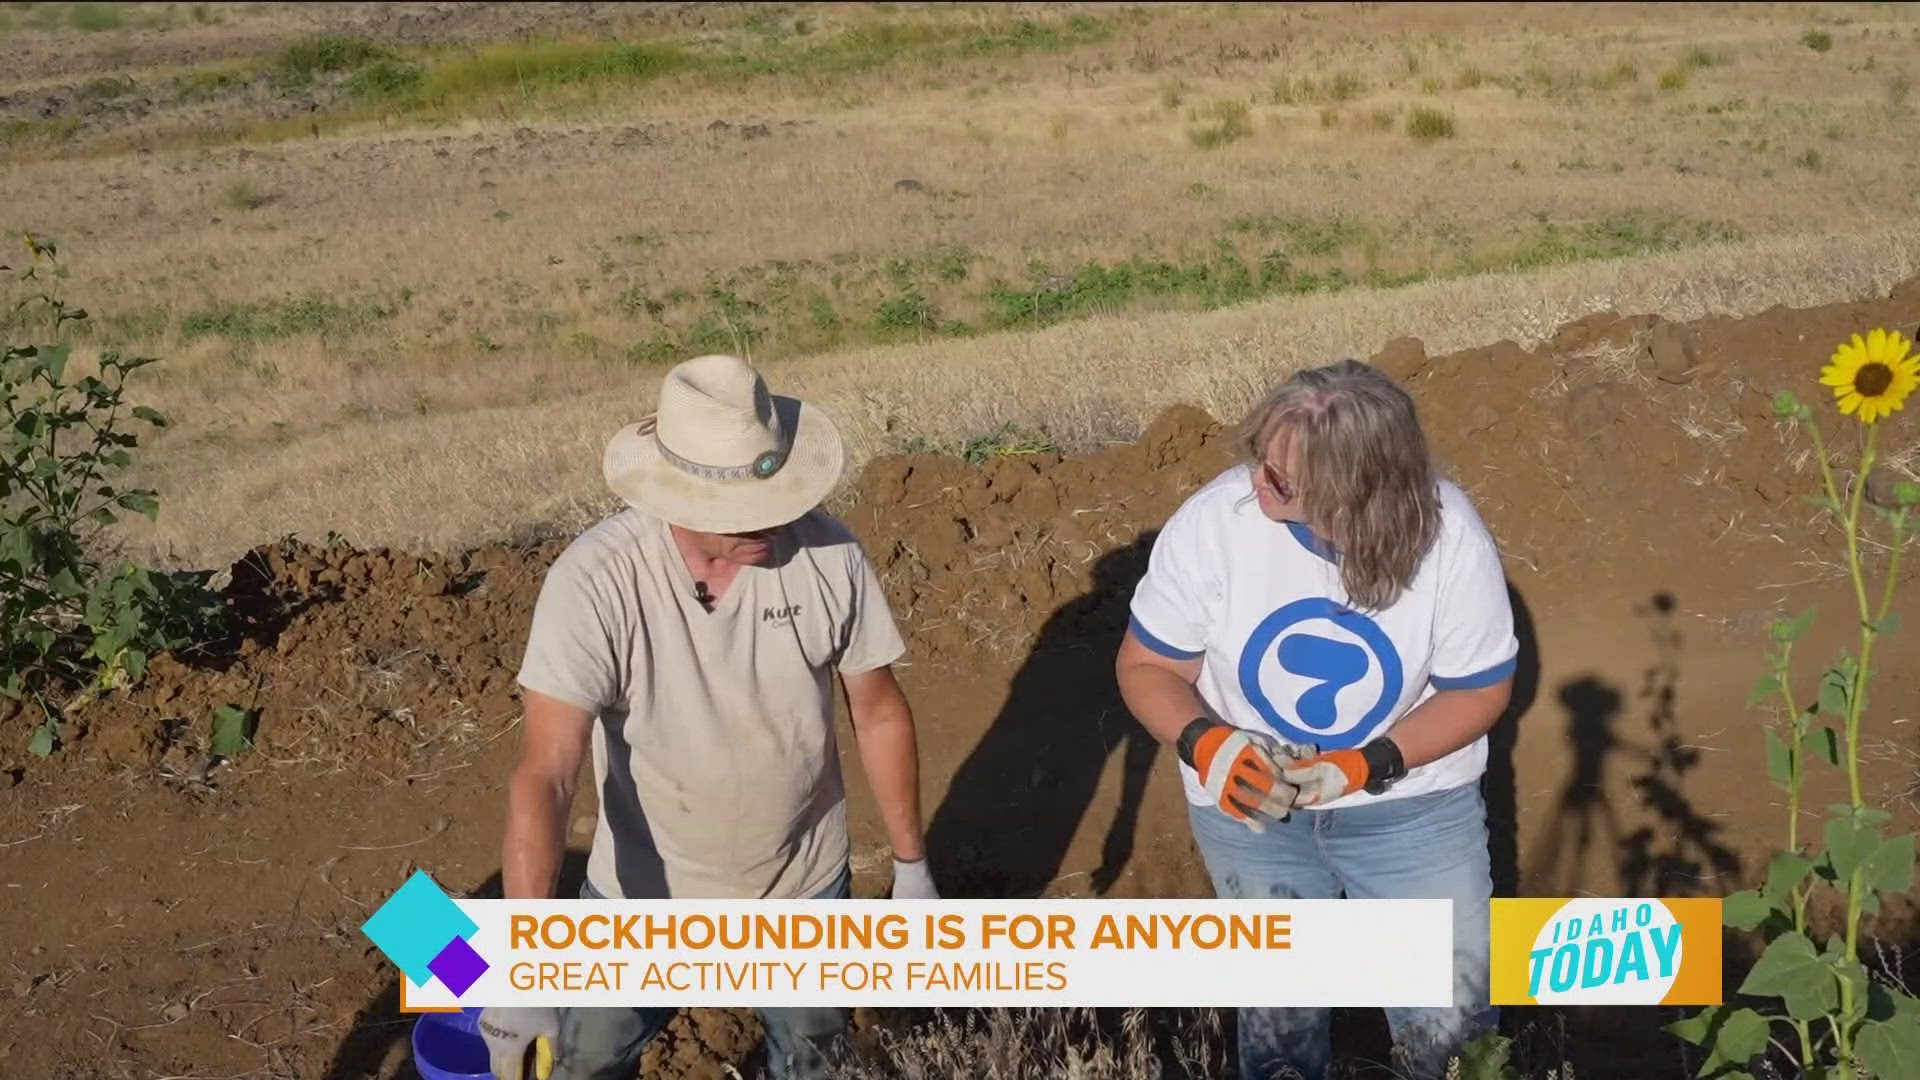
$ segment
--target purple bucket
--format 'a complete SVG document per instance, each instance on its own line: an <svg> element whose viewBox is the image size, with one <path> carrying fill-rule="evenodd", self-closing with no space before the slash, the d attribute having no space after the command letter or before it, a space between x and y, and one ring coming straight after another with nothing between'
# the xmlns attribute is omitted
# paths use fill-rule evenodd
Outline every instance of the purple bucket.
<svg viewBox="0 0 1920 1080"><path fill-rule="evenodd" d="M424 1013L414 1024L411 1041L414 1065L422 1080L493 1080L486 1044L478 1029L479 1008L463 1008L459 1013Z"/></svg>

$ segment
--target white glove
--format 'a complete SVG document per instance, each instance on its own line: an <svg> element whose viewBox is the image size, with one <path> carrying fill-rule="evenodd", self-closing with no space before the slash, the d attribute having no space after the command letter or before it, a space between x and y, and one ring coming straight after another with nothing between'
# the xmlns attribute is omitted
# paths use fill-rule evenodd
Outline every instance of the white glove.
<svg viewBox="0 0 1920 1080"><path fill-rule="evenodd" d="M929 870L927 860L923 858L909 863L894 859L894 875L891 895L893 899L926 900L940 900Z"/></svg>
<svg viewBox="0 0 1920 1080"><path fill-rule="evenodd" d="M495 1080L547 1080L553 1069L553 1045L559 1034L558 1010L550 1007L489 1007L482 1011L478 1023L488 1049L490 1070ZM531 1075L524 1070L529 1045L535 1046L534 1067Z"/></svg>

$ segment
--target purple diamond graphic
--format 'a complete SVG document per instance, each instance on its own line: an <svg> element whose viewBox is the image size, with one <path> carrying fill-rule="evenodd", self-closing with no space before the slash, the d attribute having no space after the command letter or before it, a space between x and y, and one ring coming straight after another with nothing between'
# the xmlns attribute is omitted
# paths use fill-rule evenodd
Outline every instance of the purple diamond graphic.
<svg viewBox="0 0 1920 1080"><path fill-rule="evenodd" d="M442 951L429 962L428 967L457 997L465 992L488 970L489 965L463 938L455 936Z"/></svg>

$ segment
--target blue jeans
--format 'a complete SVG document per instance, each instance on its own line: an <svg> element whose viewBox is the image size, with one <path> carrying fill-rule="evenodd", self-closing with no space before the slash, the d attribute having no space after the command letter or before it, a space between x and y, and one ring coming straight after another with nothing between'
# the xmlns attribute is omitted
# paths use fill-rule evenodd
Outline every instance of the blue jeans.
<svg viewBox="0 0 1920 1080"><path fill-rule="evenodd" d="M670 1007L607 1008L568 1008L560 1010L558 1035L550 1080L634 1080L648 1043L670 1022L677 1010ZM847 1011L829 1006L756 1010L765 1031L769 1070L779 1080L825 1080L830 1074L826 1048L847 1030ZM816 895L814 899L847 899L851 897L851 870L843 870L835 883ZM603 898L588 882L581 889L582 899Z"/></svg>
<svg viewBox="0 0 1920 1080"><path fill-rule="evenodd" d="M1489 1005L1491 874L1484 804L1478 783L1453 789L1370 804L1326 810L1295 810L1285 823L1272 823L1259 835L1212 807L1190 806L1190 821L1216 892L1223 898L1352 899L1452 899L1453 905L1455 1006L1448 1008L1392 1008L1385 1010L1396 1049L1395 1069L1413 1080L1438 1080L1465 1043L1498 1024L1498 1011ZM1324 1080L1331 1065L1331 1009L1280 1007L1238 1011L1239 1075L1246 1080Z"/></svg>

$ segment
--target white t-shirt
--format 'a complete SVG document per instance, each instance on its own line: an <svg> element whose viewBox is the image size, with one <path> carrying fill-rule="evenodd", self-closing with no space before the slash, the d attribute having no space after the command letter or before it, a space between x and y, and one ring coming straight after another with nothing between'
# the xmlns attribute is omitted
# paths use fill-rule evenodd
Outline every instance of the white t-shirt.
<svg viewBox="0 0 1920 1080"><path fill-rule="evenodd" d="M1321 751L1357 747L1390 730L1399 718L1441 689L1491 686L1515 672L1518 648L1504 574L1495 543L1468 497L1451 482L1439 482L1443 525L1411 585L1387 610L1371 615L1347 608L1335 551L1303 525L1275 522L1260 510L1246 465L1235 465L1198 490L1172 515L1154 543L1148 569L1132 598L1130 628L1142 645L1177 659L1204 658L1196 689L1216 717L1239 727L1265 731L1293 745L1317 745ZM1339 807L1448 789L1477 781L1486 768L1487 746L1485 737L1409 773L1378 797L1360 790L1314 809ZM1195 805L1212 805L1194 770L1181 763L1187 796Z"/></svg>

